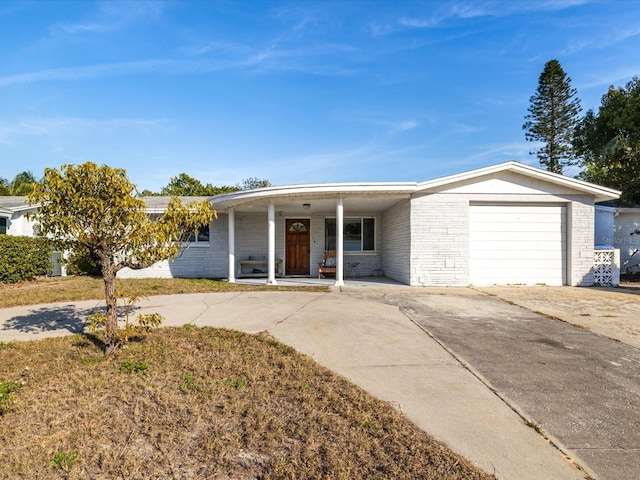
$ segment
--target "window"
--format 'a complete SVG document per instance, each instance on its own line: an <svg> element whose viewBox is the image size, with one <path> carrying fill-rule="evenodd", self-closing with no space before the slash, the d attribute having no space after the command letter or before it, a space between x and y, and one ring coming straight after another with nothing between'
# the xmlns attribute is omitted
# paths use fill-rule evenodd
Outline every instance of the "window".
<svg viewBox="0 0 640 480"><path fill-rule="evenodd" d="M343 229L343 247L345 252L375 251L375 219L363 217L359 218L350 218L344 218ZM325 221L325 250L336 250L336 220L328 217Z"/></svg>
<svg viewBox="0 0 640 480"><path fill-rule="evenodd" d="M7 232L7 218L5 217L0 217L0 234L6 234Z"/></svg>
<svg viewBox="0 0 640 480"><path fill-rule="evenodd" d="M307 233L307 229L305 224L301 222L295 222L290 225L289 232Z"/></svg>
<svg viewBox="0 0 640 480"><path fill-rule="evenodd" d="M208 243L210 236L210 229L209 225L203 225L195 232L190 233L187 241L193 243Z"/></svg>
<svg viewBox="0 0 640 480"><path fill-rule="evenodd" d="M204 225L198 229L197 232L188 232L186 238L186 242L195 243L208 243L210 236L210 225ZM160 220L164 214L162 213L151 213L147 212L147 217L151 220L155 222Z"/></svg>

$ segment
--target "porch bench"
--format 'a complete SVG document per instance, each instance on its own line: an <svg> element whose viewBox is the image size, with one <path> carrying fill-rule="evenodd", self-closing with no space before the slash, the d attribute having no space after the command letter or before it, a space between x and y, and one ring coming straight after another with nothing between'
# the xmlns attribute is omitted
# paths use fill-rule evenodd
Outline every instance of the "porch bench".
<svg viewBox="0 0 640 480"><path fill-rule="evenodd" d="M324 274L330 273L336 275L336 250L329 250L324 252L324 257L322 262L318 262L318 276L319 280Z"/></svg>
<svg viewBox="0 0 640 480"><path fill-rule="evenodd" d="M259 277L263 277L268 275L268 259L252 259L238 260L238 278ZM274 261L275 263L276 276L282 276L282 266L283 262L281 258Z"/></svg>

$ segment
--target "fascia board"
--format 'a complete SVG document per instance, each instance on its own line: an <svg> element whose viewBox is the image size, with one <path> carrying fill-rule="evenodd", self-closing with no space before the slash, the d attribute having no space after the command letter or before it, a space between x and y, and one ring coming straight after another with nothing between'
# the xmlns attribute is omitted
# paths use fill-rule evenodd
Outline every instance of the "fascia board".
<svg viewBox="0 0 640 480"><path fill-rule="evenodd" d="M38 205L25 205L27 206L18 207L10 209L15 213L18 213L23 211L34 210L38 210L36 209L40 206Z"/></svg>
<svg viewBox="0 0 640 480"><path fill-rule="evenodd" d="M585 193L593 194L596 202L618 199L621 194L620 191L558 174L546 171L517 162L510 161L503 163L441 178L419 183L416 190L420 192L425 192L460 182L471 180L485 176L506 171L510 171L541 180L561 185Z"/></svg>
<svg viewBox="0 0 640 480"><path fill-rule="evenodd" d="M339 194L346 196L353 194L404 194L409 195L415 192L416 182L401 182L397 183L341 183L294 185L274 187L221 194L210 199L214 206L219 205L229 207L251 201L275 199L287 197L307 196L311 197L320 195Z"/></svg>

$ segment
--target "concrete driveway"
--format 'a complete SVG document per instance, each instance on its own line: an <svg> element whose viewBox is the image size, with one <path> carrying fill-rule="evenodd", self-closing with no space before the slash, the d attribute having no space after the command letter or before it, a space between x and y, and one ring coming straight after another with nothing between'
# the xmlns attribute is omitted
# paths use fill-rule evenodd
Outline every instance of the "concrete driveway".
<svg viewBox="0 0 640 480"><path fill-rule="evenodd" d="M348 294L396 305L437 340L528 421L595 476L603 480L636 480L640 478L640 298L637 294L596 289L554 288L493 287L482 289L349 290Z"/></svg>

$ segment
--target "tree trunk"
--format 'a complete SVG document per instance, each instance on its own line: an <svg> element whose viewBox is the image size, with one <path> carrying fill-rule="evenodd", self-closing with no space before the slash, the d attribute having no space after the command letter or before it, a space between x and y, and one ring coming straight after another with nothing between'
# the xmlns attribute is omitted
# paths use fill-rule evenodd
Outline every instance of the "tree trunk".
<svg viewBox="0 0 640 480"><path fill-rule="evenodd" d="M116 292L116 271L113 265L103 265L102 273L105 286L106 314L107 320L106 327L105 354L109 355L115 351L120 345L117 335L118 325L117 299Z"/></svg>

